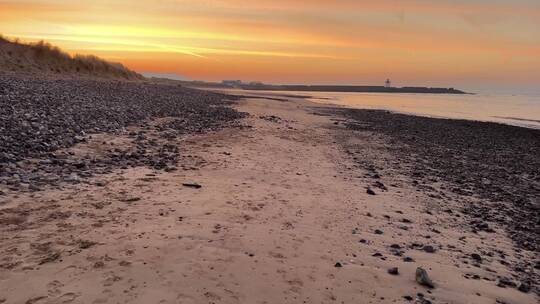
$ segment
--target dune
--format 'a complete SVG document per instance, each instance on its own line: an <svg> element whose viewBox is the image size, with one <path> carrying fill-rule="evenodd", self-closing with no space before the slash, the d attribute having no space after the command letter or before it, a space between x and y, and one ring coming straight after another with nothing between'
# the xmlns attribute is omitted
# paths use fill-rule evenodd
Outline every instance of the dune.
<svg viewBox="0 0 540 304"><path fill-rule="evenodd" d="M113 63L92 55L81 55L79 54L71 55L57 47L45 41L40 41L36 43L22 43L18 39L10 40L4 37L0 36L0 70L18 73L33 73L70 76L86 76L103 78L124 79L132 80L143 79L143 76L131 70L119 63Z"/></svg>

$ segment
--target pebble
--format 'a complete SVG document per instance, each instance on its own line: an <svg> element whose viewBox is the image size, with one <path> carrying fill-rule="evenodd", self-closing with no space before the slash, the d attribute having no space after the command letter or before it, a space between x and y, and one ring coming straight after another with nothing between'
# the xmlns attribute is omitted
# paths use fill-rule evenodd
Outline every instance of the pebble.
<svg viewBox="0 0 540 304"><path fill-rule="evenodd" d="M182 184L185 188L186 187L192 188L199 189L203 187L199 184L195 183L184 183Z"/></svg>
<svg viewBox="0 0 540 304"><path fill-rule="evenodd" d="M427 271L420 267L419 266L416 270L415 277L417 283L423 286L425 286L429 288L434 288L435 286L433 282L428 275Z"/></svg>
<svg viewBox="0 0 540 304"><path fill-rule="evenodd" d="M178 146L168 143L179 135L218 129L234 123L248 114L237 111L229 106L236 97L185 88L174 85L85 79L55 79L35 75L29 76L0 73L0 160L0 183L7 183L11 189L38 191L44 185L57 185L61 182L76 183L95 174L106 174L117 168L127 168L145 166L159 170L173 171L180 156ZM126 146L104 145L103 155L88 157L65 150L78 144L90 142L94 133L125 133L132 141ZM145 122L164 117L170 117L167 121L150 127ZM126 126L143 127L144 131L126 133ZM156 133L155 139L145 134L148 130ZM29 159L35 159L35 163L23 163ZM97 187L104 185L98 182Z"/></svg>
<svg viewBox="0 0 540 304"><path fill-rule="evenodd" d="M432 253L436 252L436 250L433 246L429 245L427 245L423 247L423 251L427 252L428 253Z"/></svg>
<svg viewBox="0 0 540 304"><path fill-rule="evenodd" d="M398 275L399 273L399 271L397 267L393 267L389 269L388 268L388 273L392 275Z"/></svg>

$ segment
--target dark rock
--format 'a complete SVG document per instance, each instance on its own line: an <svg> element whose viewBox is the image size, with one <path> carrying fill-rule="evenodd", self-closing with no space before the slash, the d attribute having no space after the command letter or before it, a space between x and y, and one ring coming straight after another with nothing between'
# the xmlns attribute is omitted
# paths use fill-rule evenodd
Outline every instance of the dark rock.
<svg viewBox="0 0 540 304"><path fill-rule="evenodd" d="M340 262L336 262L334 266L334 267L339 268L343 267L343 266Z"/></svg>
<svg viewBox="0 0 540 304"><path fill-rule="evenodd" d="M530 284L523 282L519 284L518 290L522 292L527 293L531 290L531 288Z"/></svg>
<svg viewBox="0 0 540 304"><path fill-rule="evenodd" d="M393 267L389 269L388 268L388 273L392 275L398 275L399 273L399 271L397 267Z"/></svg>
<svg viewBox="0 0 540 304"><path fill-rule="evenodd" d="M116 168L126 168L142 166L169 171L174 170L179 159L179 151L176 144L167 144L168 140L174 140L178 135L216 130L233 124L246 115L229 107L237 97L185 88L172 85L74 78L70 79L56 79L34 75L30 76L0 73L0 183L15 185L19 183L27 184L27 187L12 187L16 191L27 190L38 191L47 185L56 185L62 182L77 183L96 174L107 174ZM103 154L96 157L79 155L68 149L79 143L91 142L94 133L116 133L128 126L145 128L145 132L129 132L132 142L126 146L115 146L112 142L103 144ZM172 119L154 126L148 126L147 121L165 117ZM36 160L35 165L25 164L24 160ZM154 132L156 136L145 135L146 130ZM33 177L31 181L23 178L29 175Z"/></svg>
<svg viewBox="0 0 540 304"><path fill-rule="evenodd" d="M96 242L85 240L80 240L79 243L79 248L83 249L87 249L97 244Z"/></svg>
<svg viewBox="0 0 540 304"><path fill-rule="evenodd" d="M139 197L129 197L127 198L121 199L122 202L136 202L141 200L141 198Z"/></svg>
<svg viewBox="0 0 540 304"><path fill-rule="evenodd" d="M183 183L182 185L186 187L198 189L202 188L202 186L196 183Z"/></svg>
<svg viewBox="0 0 540 304"><path fill-rule="evenodd" d="M482 257L478 254L477 253L473 253L472 255L471 253L471 258L477 262L481 263L482 261Z"/></svg>
<svg viewBox="0 0 540 304"><path fill-rule="evenodd" d="M39 263L41 265L47 263L53 262L61 258L61 253L59 252L52 252L42 259Z"/></svg>
<svg viewBox="0 0 540 304"><path fill-rule="evenodd" d="M497 286L502 288L511 287L513 288L517 286L515 282L508 278L504 277L503 277L499 279Z"/></svg>
<svg viewBox="0 0 540 304"><path fill-rule="evenodd" d="M367 194L372 195L376 195L376 194L372 189L368 187L366 191Z"/></svg>
<svg viewBox="0 0 540 304"><path fill-rule="evenodd" d="M533 252L540 252L540 230L538 224L539 201L538 194L540 159L540 130L513 126L498 123L425 117L394 113L382 110L350 109L331 109L332 114L341 114L348 122L343 124L349 129L357 131L366 131L375 136L384 136L393 145L385 151L393 154L400 162L388 162L388 157L375 157L369 162L359 158L356 163L369 171L378 162L385 164L388 170L394 169L409 176L412 183L420 191L433 195L433 187L427 187L435 182L441 185L441 189L449 190L455 194L460 206L442 208L448 214L477 219L477 223L469 223L473 231L491 233L495 231L492 227L501 227L514 240L516 247ZM540 284L538 272L529 272L526 276L534 281L534 285ZM479 198L485 203L472 202L467 199L472 195Z"/></svg>
<svg viewBox="0 0 540 304"><path fill-rule="evenodd" d="M436 252L436 250L433 246L429 245L427 245L423 247L423 251L427 252L428 253L432 253Z"/></svg>
<svg viewBox="0 0 540 304"><path fill-rule="evenodd" d="M374 232L375 234L382 235L384 232L382 230L376 229Z"/></svg>

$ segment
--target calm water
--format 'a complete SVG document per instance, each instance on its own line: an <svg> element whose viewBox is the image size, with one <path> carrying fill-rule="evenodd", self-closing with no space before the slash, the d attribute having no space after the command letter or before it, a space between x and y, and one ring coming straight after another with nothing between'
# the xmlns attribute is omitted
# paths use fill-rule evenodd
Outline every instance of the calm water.
<svg viewBox="0 0 540 304"><path fill-rule="evenodd" d="M272 95L278 94L289 95L308 95L313 97L308 100L319 103L332 104L356 108L369 109L382 109L397 112L432 117L464 119L497 122L508 124L540 129L540 95L491 95L487 94L465 95L427 94L399 94L377 93L344 93L322 92L281 92L243 91L242 94L249 95L265 94Z"/></svg>
<svg viewBox="0 0 540 304"><path fill-rule="evenodd" d="M320 103L326 103L365 109L381 109L410 114L435 117L465 119L498 122L540 129L540 96L528 95L490 95L486 94L468 95L411 94L363 93L339 93L311 92L307 94L313 96L310 100Z"/></svg>

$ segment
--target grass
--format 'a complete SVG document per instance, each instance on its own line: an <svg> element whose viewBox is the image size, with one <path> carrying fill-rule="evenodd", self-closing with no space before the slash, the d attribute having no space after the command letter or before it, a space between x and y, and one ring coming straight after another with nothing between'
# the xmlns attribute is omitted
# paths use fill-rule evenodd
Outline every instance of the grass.
<svg viewBox="0 0 540 304"><path fill-rule="evenodd" d="M45 41L41 41L34 43L23 43L18 39L8 39L0 34L0 69L15 72L19 71L51 73L58 74L72 74L93 76L109 78L138 79L142 79L142 76L119 63L112 63L92 55L71 55L57 47Z"/></svg>

